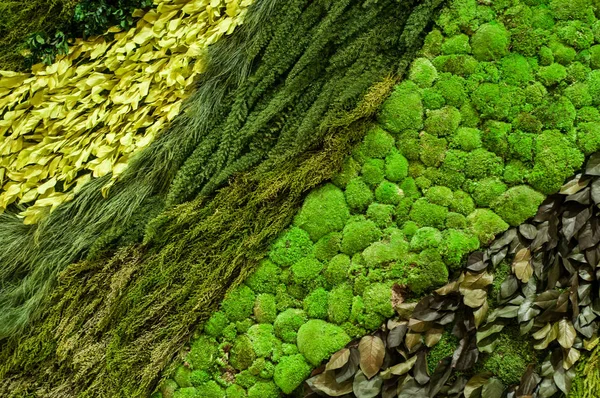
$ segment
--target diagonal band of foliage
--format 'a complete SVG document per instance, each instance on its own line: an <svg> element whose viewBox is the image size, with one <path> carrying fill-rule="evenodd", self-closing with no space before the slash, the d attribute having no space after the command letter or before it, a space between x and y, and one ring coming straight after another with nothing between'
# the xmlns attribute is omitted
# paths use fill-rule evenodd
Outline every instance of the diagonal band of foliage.
<svg viewBox="0 0 600 398"><path fill-rule="evenodd" d="M110 174L92 181L84 187L72 202L60 206L38 225L23 225L22 220L10 212L0 213L0 221L3 227L0 233L0 246L8 249L0 255L0 283L2 287L0 294L0 338L13 334L25 326L43 298L50 290L57 272L84 255L102 234L115 228L127 228L135 225L142 229L146 219L155 215L162 207L161 197L168 189L170 181L192 147L198 124L207 119L222 98L214 87L226 92L248 76L251 59L246 59L242 44L253 37L273 11L273 0L269 0L257 5L238 34L231 40L215 44L208 53L223 54L223 58L216 57L200 80L200 88L183 108L183 113L172 126L146 149L133 158L125 172L113 188L111 197L104 200L100 189L110 181ZM218 58L226 64L219 64Z"/></svg>
<svg viewBox="0 0 600 398"><path fill-rule="evenodd" d="M210 194L235 174L256 166L261 170L269 170L272 166L292 159L322 141L328 127L354 107L370 86L396 70L398 61L408 48L417 48L412 37L418 34L429 19L431 4L427 1L408 21L408 29L401 35L413 4L389 0L375 3L359 1L334 2L324 1L311 2L296 0L282 5L273 0L256 3L242 28L235 32L231 39L216 43L211 49L208 70L201 77L198 90L187 103L183 112L170 129L131 162L107 201L101 196L100 189L111 177L100 178L86 185L74 201L58 208L43 222L36 226L23 227L15 215L0 214L0 220L6 227L0 233L0 247L11 248L0 255L2 291L0 295L0 336L10 335L24 326L52 285L56 273L91 249L96 253L109 245L138 240L146 222L164 207L163 198L171 206L199 194ZM297 99L293 104L288 101L288 96ZM329 62L323 62L324 53Z"/></svg>
<svg viewBox="0 0 600 398"><path fill-rule="evenodd" d="M102 203L94 186L84 190L81 197L54 212L41 229L55 230L54 259L62 267L89 248L89 242L107 229L117 237L130 226L119 226L154 200L160 203L176 168L195 149L192 159L214 145L211 127L216 132L237 96L235 86L260 96L242 127L249 133L242 139L246 154L257 153L268 160L253 171L237 177L231 186L218 191L213 199L202 196L157 218L149 227L148 247L125 249L109 261L83 262L67 269L48 304L50 308L25 337L10 339L2 353L3 362L1 391L13 392L31 389L55 397L66 391L74 395L136 396L152 389L158 374L197 323L207 318L229 287L244 279L254 268L268 245L290 222L306 191L334 175L354 142L364 134L367 119L375 113L395 82L386 75L404 72L420 43L421 36L439 3L425 1L420 7L388 1L375 3L349 2L340 10L328 2L289 2L272 16L278 2L258 2L239 35L232 36L230 52L215 52L214 73L207 72L181 119L130 167L126 176L115 186L116 196ZM275 56L276 46L283 17L292 18L292 5L301 11L294 18L307 18L305 29L312 27L311 14L326 15L318 25L329 29L310 28L317 42L321 34L327 36L320 48L299 42L307 48L295 53L285 46L286 52ZM286 79L267 76L254 81L254 87L242 84L250 72L258 74L265 59L277 66L290 53L297 59L283 71L297 89L306 88L294 106L289 105L272 120L272 111L288 88ZM254 161L241 168L237 163L215 158L213 174L200 172L195 191L212 192L224 176L248 168ZM69 234L60 229L71 215L70 225L81 227L73 236L82 237L75 249L69 245ZM302 130L304 135L288 133L286 141L269 139L271 133ZM328 49L333 72L323 71L322 48ZM310 85L315 77L308 71L323 73L329 79ZM337 95L334 99L322 93L324 87L335 88ZM371 29L364 29L365 10L371 13ZM265 153L260 144L267 143L274 151ZM39 252L40 263L53 257ZM40 376L48 366L57 366L56 370ZM255 68L250 67L255 57L261 60ZM243 101L255 101L251 95Z"/></svg>
<svg viewBox="0 0 600 398"><path fill-rule="evenodd" d="M556 193L567 178L580 169L586 156L598 150L597 68L585 49L599 39L588 33L582 41L572 42L596 20L593 7L581 7L558 1L534 5L503 2L483 5L473 1L455 0L444 7L416 60L411 65L409 79L398 85L379 113L379 126L374 126L346 160L340 175L308 195L294 221L294 225L275 241L259 267L242 285L232 289L182 356L183 363L161 384L157 395L216 396L225 393L253 397L274 397L297 390L314 367L350 340L380 327L383 321L394 314L393 304L400 300L392 284L405 284L413 294L402 298L412 300L427 290L445 283L450 272L459 270L463 256L494 241L494 236L533 217L546 195ZM421 343L420 331L427 331L426 345L433 346L442 326L454 321L454 299L431 303L444 312L435 328L424 318L412 323L405 347L410 351ZM484 287L491 283L489 274L475 273L458 286L464 290L464 314L474 313L480 323L486 314ZM416 358L419 372L402 380L408 382L403 398L425 391L435 396L449 367L436 376L435 388L430 391L423 352ZM463 371L477 355L472 318L460 319L456 326L467 330L456 359ZM377 382L371 370L356 375L361 396L371 396ZM488 365L496 370L503 354L521 364L531 361L531 351L522 357L504 346ZM523 372L515 369L497 372L509 384L516 383ZM559 389L566 390L563 375L553 362ZM515 314L519 298L502 315ZM326 375L317 388L332 388ZM534 373L527 372L526 386L537 379ZM480 383L468 388L467 397L484 385ZM501 341L510 344L516 337L508 333ZM484 391L503 388L497 380ZM462 394L460 382L452 394Z"/></svg>

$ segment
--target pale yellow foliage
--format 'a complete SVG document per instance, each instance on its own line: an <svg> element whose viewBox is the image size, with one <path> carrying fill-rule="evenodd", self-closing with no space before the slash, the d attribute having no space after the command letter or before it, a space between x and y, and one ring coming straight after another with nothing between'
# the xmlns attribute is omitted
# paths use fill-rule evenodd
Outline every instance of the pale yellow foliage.
<svg viewBox="0 0 600 398"><path fill-rule="evenodd" d="M103 195L125 167L132 154L147 146L177 114L197 75L203 72L205 49L224 35L230 34L241 23L252 0L155 0L156 8L144 13L138 10L136 16L141 17L136 26L127 31L112 27L109 32L114 33L114 40L109 42L103 37L77 41L71 48L69 54L50 66L39 64L34 66L30 74L0 71L0 213L13 202L30 205L22 214L25 223L34 223L60 204L71 199L81 186L93 178L113 173L112 182L103 188Z"/></svg>

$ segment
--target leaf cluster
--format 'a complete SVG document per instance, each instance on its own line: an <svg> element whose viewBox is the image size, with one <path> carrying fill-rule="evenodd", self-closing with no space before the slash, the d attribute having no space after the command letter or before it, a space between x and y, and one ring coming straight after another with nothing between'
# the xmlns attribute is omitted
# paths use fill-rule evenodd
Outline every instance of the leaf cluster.
<svg viewBox="0 0 600 398"><path fill-rule="evenodd" d="M145 18L130 29L116 33L114 38L100 37L78 42L71 47L73 51L53 65L36 65L31 74L6 72L0 77L0 85L8 90L0 100L0 113L7 118L3 125L7 135L0 146L0 179L3 185L0 195L0 211L18 212L25 224L37 223L63 202L72 200L75 194L88 180L111 174L110 181L102 187L102 196L107 196L110 188L136 153L149 145L172 121L191 92L197 75L203 72L207 47L242 24L247 4L226 8L224 0L216 8L208 4L193 6L180 3L146 13ZM176 24L177 29L168 29ZM196 23L203 23L199 29Z"/></svg>
<svg viewBox="0 0 600 398"><path fill-rule="evenodd" d="M600 154L595 154L589 160L583 173L568 181L558 194L549 197L540 208L536 216L520 226L509 230L491 244L489 248L471 255L458 279L437 290L417 303L400 302L395 308L401 319L388 321L377 336L382 336L381 350L385 352L385 359L376 362L371 355L364 366L374 369L363 382L358 359L351 360L356 342L350 344L350 355L344 355L348 348L334 354L323 372L308 381L311 389L329 396L352 392L357 397L389 396L472 397L501 397L509 394L554 397L561 393L569 396L576 369L590 375L597 369L596 362L587 359L598 344L597 332L600 325L600 315L589 293L599 281L596 269L600 227L598 210L600 182ZM499 288L496 308L490 309L488 296L496 268L506 261L511 261L512 269ZM449 332L459 341L441 358L435 356L437 362L428 368L419 359L432 357ZM583 390L578 376L574 396L593 396L599 392L592 375L587 390ZM353 385L347 382L344 376L349 369L354 378ZM575 366L581 356L586 358L582 367Z"/></svg>
<svg viewBox="0 0 600 398"><path fill-rule="evenodd" d="M192 8L179 4L163 12L148 12L147 19L128 31L120 33L111 43L100 39L79 43L70 55L50 66L39 65L34 74L6 73L0 78L0 85L7 88L7 95L0 99L0 111L9 116L15 107L21 110L4 125L11 134L1 144L0 168L5 190L0 193L1 218L0 242L9 249L0 255L3 261L1 300L6 321L0 322L0 337L10 335L26 324L47 292L45 287L54 284L56 272L91 250L94 255L120 245L140 242L147 222L165 207L163 197L155 195L169 177L171 161L178 148L179 136L163 137L145 155L141 154L177 115L197 75L202 73L206 55L202 50L228 32L224 28L234 30L243 20L247 8L230 9L231 17L225 9ZM129 73L122 74L120 56L132 35L135 41L126 54ZM64 106L64 98L74 96L75 113ZM194 40L196 51L184 42L188 33ZM181 27L170 32L168 20ZM189 21L204 21L200 29ZM148 67L152 69L152 79L147 79ZM24 267L32 271L23 273Z"/></svg>
<svg viewBox="0 0 600 398"><path fill-rule="evenodd" d="M48 65L52 63L58 55L64 55L68 53L71 43L76 39L102 34L109 28L117 26L124 30L132 27L135 21L133 14L135 10L150 8L153 4L152 0L82 0L73 2L70 8L65 7L62 12L66 14L73 13L61 23L47 23L53 21L47 21L36 30L25 32L18 41L25 37L24 42L15 41L13 45L0 51L14 51L18 48L19 54L26 54L21 61L21 65L0 65L0 69L6 69L19 70L30 67L40 61ZM8 14L7 18L16 18L14 14ZM63 3L69 6L69 1Z"/></svg>

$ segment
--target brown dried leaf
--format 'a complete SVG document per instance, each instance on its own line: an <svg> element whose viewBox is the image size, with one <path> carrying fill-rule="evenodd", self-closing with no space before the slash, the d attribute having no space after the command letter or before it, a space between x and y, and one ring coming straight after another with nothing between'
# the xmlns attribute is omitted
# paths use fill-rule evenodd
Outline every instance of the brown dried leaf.
<svg viewBox="0 0 600 398"><path fill-rule="evenodd" d="M481 306L486 302L487 298L487 291L482 289L478 289L470 290L465 289L460 291L463 295L463 300L466 305L472 308L477 308Z"/></svg>
<svg viewBox="0 0 600 398"><path fill-rule="evenodd" d="M480 342L487 337L499 332L503 330L504 326L503 324L492 324L490 325L486 325L476 333L476 338L478 343Z"/></svg>
<svg viewBox="0 0 600 398"><path fill-rule="evenodd" d="M426 332L424 340L427 347L432 347L440 341L443 331L443 329L433 328L431 329L430 329Z"/></svg>
<svg viewBox="0 0 600 398"><path fill-rule="evenodd" d="M395 307L395 309L399 316L403 319L404 319L408 320L413 312L418 303L417 302L407 303L405 302Z"/></svg>
<svg viewBox="0 0 600 398"><path fill-rule="evenodd" d="M563 348L568 349L572 347L575 340L577 334L575 329L572 323L568 320L563 318L558 322L557 331L557 339L559 343Z"/></svg>
<svg viewBox="0 0 600 398"><path fill-rule="evenodd" d="M461 289L467 288L474 289L482 289L488 286L493 283L493 274L485 272L477 273L466 272L464 279L460 284Z"/></svg>
<svg viewBox="0 0 600 398"><path fill-rule="evenodd" d="M565 352L564 356L563 367L566 371L570 368L579 360L580 356L580 351L574 348L570 348L569 350Z"/></svg>
<svg viewBox="0 0 600 398"><path fill-rule="evenodd" d="M587 175L600 176L600 153L596 152L596 153L592 154L586 165L585 174Z"/></svg>
<svg viewBox="0 0 600 398"><path fill-rule="evenodd" d="M572 206L562 213L561 222L562 220L562 226L561 231L567 241L571 239L583 226L588 220L591 216L591 211L589 207L580 208L582 206Z"/></svg>
<svg viewBox="0 0 600 398"><path fill-rule="evenodd" d="M558 297L561 296L559 292L555 290L547 290L537 296L534 303L544 309L547 309L555 305L556 305Z"/></svg>
<svg viewBox="0 0 600 398"><path fill-rule="evenodd" d="M596 205L600 203L600 179L595 179L591 186L591 197L593 201Z"/></svg>
<svg viewBox="0 0 600 398"><path fill-rule="evenodd" d="M512 275L510 275L502 282L500 290L500 297L504 299L506 299L513 295L518 289L519 285L518 280Z"/></svg>
<svg viewBox="0 0 600 398"><path fill-rule="evenodd" d="M531 259L531 253L529 248L522 248L516 254L512 265L513 271L516 276L520 280L524 283L528 282L533 273L533 268L530 261Z"/></svg>
<svg viewBox="0 0 600 398"><path fill-rule="evenodd" d="M360 368L367 378L370 379L380 371L385 355L385 347L383 341L378 336L365 336L360 340L358 349L360 354Z"/></svg>
<svg viewBox="0 0 600 398"><path fill-rule="evenodd" d="M335 378L337 383L340 384L352 379L358 370L360 361L360 355L357 348L351 347L350 352L349 360L342 368L335 370Z"/></svg>
<svg viewBox="0 0 600 398"><path fill-rule="evenodd" d="M478 328L483 322L486 318L486 317L489 307L487 300L486 300L481 307L474 311L475 327Z"/></svg>
<svg viewBox="0 0 600 398"><path fill-rule="evenodd" d="M550 330L543 339L542 341L534 345L534 348L540 350L546 349L550 343L556 339L558 335L558 325L556 322L551 328Z"/></svg>
<svg viewBox="0 0 600 398"><path fill-rule="evenodd" d="M416 348L420 345L421 341L421 335L422 334L410 332L406 334L405 339L405 344L411 353L415 351Z"/></svg>
<svg viewBox="0 0 600 398"><path fill-rule="evenodd" d="M563 185L558 193L565 195L570 195L574 194L578 192L589 184L590 180L591 179L583 177L579 174Z"/></svg>
<svg viewBox="0 0 600 398"><path fill-rule="evenodd" d="M487 267L487 263L488 262L484 261L485 257L484 252L480 251L476 251L478 252L471 253L468 258L467 261L467 269L471 270L472 271L478 272L486 268Z"/></svg>
<svg viewBox="0 0 600 398"><path fill-rule="evenodd" d="M600 342L600 337L596 335L594 335L590 338L586 339L583 341L584 349L587 349L585 350L590 351L594 349Z"/></svg>
<svg viewBox="0 0 600 398"><path fill-rule="evenodd" d="M388 369L389 370L391 374L400 376L406 373L411 370L415 363L417 359L417 355L415 355L404 362L403 362L399 364L395 365Z"/></svg>
<svg viewBox="0 0 600 398"><path fill-rule="evenodd" d="M467 383L464 388L464 394L465 398L475 397L476 391L483 387L488 381L492 373L486 372L484 373L478 374L472 377Z"/></svg>
<svg viewBox="0 0 600 398"><path fill-rule="evenodd" d="M529 365L524 373L521 378L519 387L517 391L517 396L525 398L526 397L531 397L534 391L540 382L541 378L535 371L534 365Z"/></svg>
<svg viewBox="0 0 600 398"><path fill-rule="evenodd" d="M454 281L447 284L436 290L435 289L435 293L436 293L443 296L458 291L459 284L458 281Z"/></svg>
<svg viewBox="0 0 600 398"><path fill-rule="evenodd" d="M333 370L338 369L344 366L348 361L350 357L350 351L348 348L344 348L339 351L333 354L331 358L327 364L325 370Z"/></svg>
<svg viewBox="0 0 600 398"><path fill-rule="evenodd" d="M502 398L505 387L501 381L496 378L490 378L483 387L482 392L482 397L489 398ZM519 398L524 398L523 396Z"/></svg>
<svg viewBox="0 0 600 398"><path fill-rule="evenodd" d="M326 394L331 397L336 397L345 395L351 393L353 389L352 379L340 384L336 382L333 371L327 371L307 380L307 382L311 388Z"/></svg>
<svg viewBox="0 0 600 398"><path fill-rule="evenodd" d="M533 240L536 237L537 233L537 229L534 225L530 224L523 224L519 226L519 233L524 237L529 240Z"/></svg>
<svg viewBox="0 0 600 398"><path fill-rule="evenodd" d="M553 375L553 379L556 385L565 395L569 394L571 388L571 384L573 379L575 375L575 371L573 367L568 370L566 372L562 366L557 366Z"/></svg>
<svg viewBox="0 0 600 398"><path fill-rule="evenodd" d="M431 328L433 324L433 322L429 322L411 318L409 321L408 326L411 331L420 333L425 332Z"/></svg>
<svg viewBox="0 0 600 398"><path fill-rule="evenodd" d="M358 371L354 379L353 384L353 391L354 395L358 398L374 398L380 394L383 383L383 379L379 376L374 377L369 379L360 371Z"/></svg>
<svg viewBox="0 0 600 398"><path fill-rule="evenodd" d="M479 352L476 340L473 336L467 335L461 339L457 348L453 353L452 360L452 365L455 369L460 370L466 370L471 368L477 361L479 356Z"/></svg>
<svg viewBox="0 0 600 398"><path fill-rule="evenodd" d="M386 340L388 348L395 348L401 345L401 344L408 329L408 323L404 322L390 330L387 336Z"/></svg>
<svg viewBox="0 0 600 398"><path fill-rule="evenodd" d="M417 355L417 360L414 366L413 371L413 375L415 379L420 385L424 385L429 382L430 378L428 373L427 366L426 354L425 350L421 350Z"/></svg>
<svg viewBox="0 0 600 398"><path fill-rule="evenodd" d="M551 330L552 329L552 325L549 323L547 323L544 327L532 334L532 337L537 340L544 339L542 338L546 337Z"/></svg>

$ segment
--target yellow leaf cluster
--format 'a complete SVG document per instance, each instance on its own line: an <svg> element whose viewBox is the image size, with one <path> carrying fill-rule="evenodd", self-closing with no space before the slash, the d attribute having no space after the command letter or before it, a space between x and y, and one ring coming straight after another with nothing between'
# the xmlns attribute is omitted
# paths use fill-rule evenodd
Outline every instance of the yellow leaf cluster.
<svg viewBox="0 0 600 398"><path fill-rule="evenodd" d="M112 172L112 181L101 191L106 195L110 186L123 170L132 154L147 146L177 114L197 75L203 72L205 49L240 25L252 0L155 0L155 8L145 13L139 10L133 15L142 18L127 32L115 27L108 30L115 35L110 43L104 36L77 41L66 55L50 66L39 64L34 66L31 73L0 71L0 213L13 203L30 205L21 213L26 224L35 223L60 204L73 198L74 193L89 180Z"/></svg>

